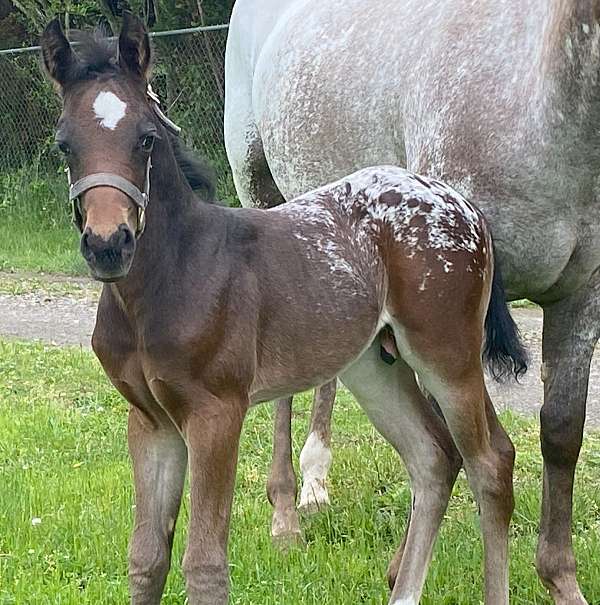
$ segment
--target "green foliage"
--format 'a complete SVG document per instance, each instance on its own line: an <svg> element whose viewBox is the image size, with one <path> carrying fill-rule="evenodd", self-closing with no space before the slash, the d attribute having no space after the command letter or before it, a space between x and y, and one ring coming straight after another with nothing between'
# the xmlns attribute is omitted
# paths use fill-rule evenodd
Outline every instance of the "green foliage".
<svg viewBox="0 0 600 605"><path fill-rule="evenodd" d="M55 16L60 16L65 27L88 29L96 27L99 23L108 21L113 27L119 24L122 10L128 9L143 18L148 0L132 0L128 2L122 2L119 13L115 14L111 9L115 4L98 0L11 0L14 8L11 19L21 23L29 35L22 42L31 43L41 32L47 23ZM154 30L162 30L191 27L199 25L208 25L228 22L235 0L154 0L157 19Z"/></svg>
<svg viewBox="0 0 600 605"><path fill-rule="evenodd" d="M0 342L0 473L4 479L0 496L0 603L7 605L110 605L127 602L126 555L128 538L133 522L133 491L126 442L126 407L90 353L76 349L61 349L35 344ZM342 389L335 408L333 434L334 460L330 480L333 509L301 521L307 546L282 553L271 545L269 534L271 509L264 494L271 453L272 409L267 403L249 412L243 434L229 548L232 582L231 603L238 605L344 605L350 602L372 605L385 603L388 593L384 577L386 565L401 540L411 500L407 478L394 451L379 437L347 392ZM482 602L482 557L477 512L465 480L461 474L445 518L426 585L423 605L472 605ZM518 605L550 605L551 601L537 579L533 563L540 507L541 469L537 423L506 414L501 419L516 444L516 509L511 530L511 603ZM573 533L581 585L590 603L600 603L600 575L597 564L600 553L600 491L596 488L600 475L600 436L590 431L585 440L576 481ZM181 566L190 504L186 493L176 534L173 561L163 603L181 605L185 599ZM294 449L299 452L310 414L309 396L298 396L294 415Z"/></svg>
<svg viewBox="0 0 600 605"><path fill-rule="evenodd" d="M78 250L77 235L71 223L65 174L57 169L49 176L40 173L40 169L33 166L27 169L0 175L0 270L23 269L34 271L73 273L84 273L84 263Z"/></svg>
<svg viewBox="0 0 600 605"><path fill-rule="evenodd" d="M175 29L205 25L228 23L235 0L155 0L155 4L157 16L156 30ZM143 14L146 0L131 0L129 4L134 12L139 15Z"/></svg>
<svg viewBox="0 0 600 605"><path fill-rule="evenodd" d="M163 100L163 105L172 119L183 127L183 139L193 148L213 162L219 179L219 196L231 203L236 203L235 192L224 148L223 132L224 76L224 57L227 30L155 38L156 60L152 84ZM58 163L55 155L50 153L54 138L54 128L60 112L59 99L41 72L37 54L25 53L12 56L6 55L0 56L0 77L12 85L0 89L0 112L3 118L0 128L0 169L10 176L15 170L27 174L33 165L40 174L44 169L50 181L54 178ZM93 13L95 20L98 16L86 3L77 5L82 19L86 19ZM24 181L26 188L21 193L13 186L12 193L16 200L30 193L28 182Z"/></svg>
<svg viewBox="0 0 600 605"><path fill-rule="evenodd" d="M59 15L65 27L77 28L96 27L103 15L99 2L95 0L45 0L41 2L37 0L12 0L17 12L19 19L31 36L37 37L52 18Z"/></svg>

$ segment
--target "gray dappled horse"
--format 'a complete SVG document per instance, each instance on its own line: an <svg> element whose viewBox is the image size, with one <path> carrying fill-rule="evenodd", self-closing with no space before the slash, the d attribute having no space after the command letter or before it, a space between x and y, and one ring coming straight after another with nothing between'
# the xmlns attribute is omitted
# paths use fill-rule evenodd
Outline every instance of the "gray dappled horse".
<svg viewBox="0 0 600 605"><path fill-rule="evenodd" d="M599 335L600 245L600 0L477 0L381 0L377 2L303 0L237 0L231 21L226 61L226 146L242 204L272 206L365 165L392 163L448 181L481 209L491 223L509 299L528 298L544 307L543 356L544 404L541 413L541 443L544 460L543 499L536 569L558 605L582 605L586 602L577 584L571 536L573 478L583 435L590 360ZM288 464L277 489L295 495ZM329 402L318 415L327 417Z"/></svg>

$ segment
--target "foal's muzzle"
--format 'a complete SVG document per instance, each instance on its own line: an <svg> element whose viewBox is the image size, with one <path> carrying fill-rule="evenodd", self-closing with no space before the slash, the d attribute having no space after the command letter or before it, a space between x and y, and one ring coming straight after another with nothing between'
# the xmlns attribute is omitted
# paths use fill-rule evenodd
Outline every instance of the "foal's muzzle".
<svg viewBox="0 0 600 605"><path fill-rule="evenodd" d="M116 281L127 274L131 265L136 246L136 240L143 234L145 227L145 212L149 197L151 160L149 155L146 165L143 191L139 189L134 183L117 174L102 172L89 174L72 183L69 169L66 170L69 182L69 199L73 206L73 221L82 234L80 246L81 252L96 279L106 282ZM85 193L100 187L113 189L125 194L137 209L137 222L134 233L127 224L120 224L114 232L103 237L84 225L84 219L81 202Z"/></svg>
<svg viewBox="0 0 600 605"><path fill-rule="evenodd" d="M115 232L107 239L93 233L88 226L82 234L80 246L81 252L96 279L105 282L114 282L127 274L131 265L135 251L136 241L134 234L127 225L121 224Z"/></svg>
<svg viewBox="0 0 600 605"><path fill-rule="evenodd" d="M79 230L83 232L83 218L81 208L81 196L91 189L102 186L110 187L125 193L137 208L138 214L136 237L140 237L145 229L145 212L149 197L150 183L151 157L147 159L143 192L130 181L114 173L95 173L89 174L72 183L69 168L67 172L69 184L69 199L73 206L73 221Z"/></svg>

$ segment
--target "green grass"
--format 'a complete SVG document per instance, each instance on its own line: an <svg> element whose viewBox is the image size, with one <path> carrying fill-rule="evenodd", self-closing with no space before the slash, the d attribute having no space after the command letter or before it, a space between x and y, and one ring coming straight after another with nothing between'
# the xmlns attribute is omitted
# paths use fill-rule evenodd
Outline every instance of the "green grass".
<svg viewBox="0 0 600 605"><path fill-rule="evenodd" d="M50 175L35 168L31 167L18 172L0 175L0 270L22 270L72 274L85 274L84 262L78 250L78 236L70 221L70 208L68 202L66 176L61 173Z"/></svg>
<svg viewBox="0 0 600 605"><path fill-rule="evenodd" d="M521 299L510 302L509 305L511 308L528 309L537 309L541 308L535 303L526 299Z"/></svg>
<svg viewBox="0 0 600 605"><path fill-rule="evenodd" d="M126 550L133 517L133 497L130 467L126 447L126 405L109 384L91 353L77 349L59 349L36 344L18 344L0 340L0 605L109 605L127 602ZM329 483L333 506L328 512L302 520L307 546L282 554L270 544L270 509L264 493L271 449L272 411L268 404L250 411L245 425L239 467L230 546L232 603L248 605L345 605L349 603L382 604L388 598L383 572L401 538L409 505L409 488L397 457L372 428L350 396L342 390L334 415L334 462ZM422 603L426 605L476 605L482 601L481 551L476 511L464 479L460 477L437 546ZM536 577L533 564L538 518L541 468L536 423L505 414L503 418L518 451L515 479L517 507L511 532L511 604L550 604ZM577 476L574 533L581 583L590 603L600 603L600 574L597 563L600 557L600 436L591 433L586 440ZM184 604L184 582L180 569L189 506L185 498L175 543L173 565L163 603ZM309 419L309 399L306 395L298 398L294 434L297 453Z"/></svg>
<svg viewBox="0 0 600 605"><path fill-rule="evenodd" d="M47 274L18 271L9 273L0 271L0 294L20 295L32 293L42 293L52 296L58 296L98 301L101 291L101 284L88 278L74 278L63 275Z"/></svg>

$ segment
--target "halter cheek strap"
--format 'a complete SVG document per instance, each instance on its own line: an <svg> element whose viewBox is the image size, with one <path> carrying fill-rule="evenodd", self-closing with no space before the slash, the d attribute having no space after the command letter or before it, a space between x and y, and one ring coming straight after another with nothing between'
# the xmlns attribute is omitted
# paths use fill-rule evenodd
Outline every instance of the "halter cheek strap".
<svg viewBox="0 0 600 605"><path fill-rule="evenodd" d="M82 215L80 203L80 198L84 193L93 188L100 186L106 186L114 188L124 193L136 204L138 212L138 217L136 233L136 237L140 237L144 231L145 225L145 211L148 203L150 187L150 180L151 158L149 157L147 162L145 175L144 190L142 191L130 181L121 176L113 173L93 173L85 176L73 183L72 183L69 169L67 169L67 173L69 184L69 199L72 203L73 207L73 221L80 231L82 231Z"/></svg>
<svg viewBox="0 0 600 605"><path fill-rule="evenodd" d="M148 82L147 89L147 95L151 103L152 108L155 113L164 126L171 132L178 137L180 134L182 129L165 115L160 106L160 100L157 94L153 90L150 84Z"/></svg>

